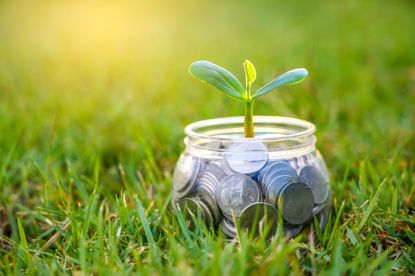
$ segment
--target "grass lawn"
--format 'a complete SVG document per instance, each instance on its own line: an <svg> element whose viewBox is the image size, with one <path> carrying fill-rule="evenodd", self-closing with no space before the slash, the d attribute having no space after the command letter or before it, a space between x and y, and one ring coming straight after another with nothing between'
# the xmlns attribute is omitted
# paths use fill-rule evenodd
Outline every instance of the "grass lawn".
<svg viewBox="0 0 415 276"><path fill-rule="evenodd" d="M194 275L287 274L415 274L415 3L411 1L328 1L246 1L170 1L155 0L145 3L117 1L6 1L0 1L0 274L39 273L125 273ZM290 116L312 121L317 127L317 144L331 173L333 206L327 229L313 238L306 233L291 242L277 236L271 243L251 240L242 232L238 243L229 243L200 224L194 232L187 231L180 216L171 209L171 180L175 162L183 149L184 125L199 120L217 117L243 115L243 105L225 96L212 87L199 83L188 75L187 66L196 59L211 60L244 77L242 63L247 57L256 65L258 76L255 84L259 85L292 68L305 67L311 73L303 83L265 96L256 101L255 114Z"/></svg>

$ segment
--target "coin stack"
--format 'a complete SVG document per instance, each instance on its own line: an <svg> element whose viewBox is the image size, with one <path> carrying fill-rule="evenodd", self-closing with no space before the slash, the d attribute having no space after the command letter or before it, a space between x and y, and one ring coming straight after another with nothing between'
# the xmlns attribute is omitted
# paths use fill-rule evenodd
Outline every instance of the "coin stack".
<svg viewBox="0 0 415 276"><path fill-rule="evenodd" d="M213 159L197 157L188 153L182 154L177 164L173 179L173 196L176 207L185 212L189 227L194 227L193 219L196 214L200 214L206 224L220 230L226 238L231 239L235 238L237 233L235 224L257 236L263 235L270 239L277 231L279 216L282 217L284 235L292 237L298 235L312 220L315 215L323 227L327 219L330 202L330 189L329 182L323 168L319 167L318 163L314 161L315 156L309 155L283 160L277 160L269 159L268 149L261 143L253 141L233 144L227 148L222 158Z"/></svg>

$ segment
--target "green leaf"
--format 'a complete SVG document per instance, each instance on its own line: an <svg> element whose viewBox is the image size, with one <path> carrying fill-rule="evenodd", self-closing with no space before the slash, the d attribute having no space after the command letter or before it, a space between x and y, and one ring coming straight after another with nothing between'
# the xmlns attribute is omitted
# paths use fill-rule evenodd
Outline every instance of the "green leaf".
<svg viewBox="0 0 415 276"><path fill-rule="evenodd" d="M349 239L354 246L358 243L358 242L352 230L353 229L350 229L346 224L346 228L347 234L349 238Z"/></svg>
<svg viewBox="0 0 415 276"><path fill-rule="evenodd" d="M219 66L207 61L196 61L191 64L189 68L189 72L194 78L198 79L203 82L206 82L214 86L231 97L235 98L239 100L243 100L243 95L245 92L244 88L240 82L235 76L225 69Z"/></svg>
<svg viewBox="0 0 415 276"><path fill-rule="evenodd" d="M279 76L261 88L256 91L254 95L254 98L261 96L271 91L276 88L286 85L292 85L300 82L303 81L308 74L307 70L303 68L299 68L301 69L295 69L287 72Z"/></svg>
<svg viewBox="0 0 415 276"><path fill-rule="evenodd" d="M244 63L244 67L246 83L247 91L248 89L256 79L256 71L254 66L249 60L245 60Z"/></svg>
<svg viewBox="0 0 415 276"><path fill-rule="evenodd" d="M22 247L26 250L28 249L28 246L25 233L24 229L19 218L17 218L18 228L20 239L20 243Z"/></svg>
<svg viewBox="0 0 415 276"><path fill-rule="evenodd" d="M141 201L135 196L134 198L136 203L138 214L142 224L148 244L152 246L156 246L155 241L152 232L150 228L149 223L145 214Z"/></svg>
<svg viewBox="0 0 415 276"><path fill-rule="evenodd" d="M383 188L384 187L387 180L386 178L385 178L380 185L372 199L371 199L368 207L356 231L356 233L360 232L368 220L370 215L372 212L374 208L376 203L380 196Z"/></svg>

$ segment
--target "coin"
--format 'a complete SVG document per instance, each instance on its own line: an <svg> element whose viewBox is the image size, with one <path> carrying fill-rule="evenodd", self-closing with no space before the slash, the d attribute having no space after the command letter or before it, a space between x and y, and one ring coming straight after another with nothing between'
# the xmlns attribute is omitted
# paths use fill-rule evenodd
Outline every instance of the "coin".
<svg viewBox="0 0 415 276"><path fill-rule="evenodd" d="M240 174L236 174L225 177L220 183L216 193L216 200L224 215L230 218L233 216L239 217L240 214L245 207L252 203L256 202L261 201L262 196L261 191L257 183L249 177L245 175Z"/></svg>
<svg viewBox="0 0 415 276"><path fill-rule="evenodd" d="M213 189L214 186L218 186L215 183L217 182L210 179L205 175L202 175L196 180L196 184L194 185L198 186L196 188L201 186L205 186Z"/></svg>
<svg viewBox="0 0 415 276"><path fill-rule="evenodd" d="M176 203L176 208L178 208L185 216L186 223L189 229L193 230L195 226L194 221L197 215L197 212L199 208L200 208L198 203L195 199L191 198L183 198Z"/></svg>
<svg viewBox="0 0 415 276"><path fill-rule="evenodd" d="M261 169L266 163L268 159L268 152L266 147L261 143L251 141L253 142L244 142L232 144L228 149L224 156L227 163L233 172L244 174L250 174L255 173Z"/></svg>
<svg viewBox="0 0 415 276"><path fill-rule="evenodd" d="M329 184L327 180L323 174L318 170L314 167L310 166L306 166L301 169L301 170L299 175L303 182L309 185L313 193L314 198L316 203L318 204L323 202L327 199L329 192Z"/></svg>
<svg viewBox="0 0 415 276"><path fill-rule="evenodd" d="M181 155L178 161L174 172L173 179L173 188L175 192L175 197L183 198L190 194L194 186L199 170L201 162L199 158L195 157L192 155L186 153Z"/></svg>
<svg viewBox="0 0 415 276"><path fill-rule="evenodd" d="M203 172L197 180L196 183L197 186L199 186L203 185L210 189L212 193L215 193L215 191L217 188L219 184L219 182L215 176L209 172Z"/></svg>
<svg viewBox="0 0 415 276"><path fill-rule="evenodd" d="M308 165L314 166L314 167L326 176L329 175L328 170L324 161L324 160L319 152L314 152L308 155L307 154L308 160Z"/></svg>
<svg viewBox="0 0 415 276"><path fill-rule="evenodd" d="M328 220L329 215L331 206L331 196L330 193L327 199L324 203L318 205L313 208L313 216L314 216L318 219L320 226L321 230L323 230Z"/></svg>
<svg viewBox="0 0 415 276"><path fill-rule="evenodd" d="M242 229L254 234L255 237L258 237L262 235L266 235L267 240L271 239L276 232L277 227L278 223L278 214L276 208L270 204L261 202L249 204L241 213L239 219L239 223Z"/></svg>
<svg viewBox="0 0 415 276"><path fill-rule="evenodd" d="M320 228L322 231L325 227L328 221L330 213L330 205L326 205L324 209L318 214L317 218L319 222L320 226Z"/></svg>
<svg viewBox="0 0 415 276"><path fill-rule="evenodd" d="M213 219L213 224L216 225L220 220L222 216L221 213L220 209L216 202L215 195L210 189L203 185L198 187L195 194L209 209L212 215Z"/></svg>
<svg viewBox="0 0 415 276"><path fill-rule="evenodd" d="M298 182L292 182L282 188L278 198L278 208L286 222L296 225L304 223L311 217L314 204L314 199L313 194L309 186L301 182L297 181Z"/></svg>
<svg viewBox="0 0 415 276"><path fill-rule="evenodd" d="M219 207L216 202L215 193L219 183L216 177L209 171L204 171L199 173L198 179L196 180L195 195L197 197L207 206L213 217L213 223L216 225L219 221L221 217L221 213Z"/></svg>
<svg viewBox="0 0 415 276"><path fill-rule="evenodd" d="M299 170L301 168L308 165L308 159L306 155L302 155L304 156L300 156L295 158L296 162L296 165Z"/></svg>
<svg viewBox="0 0 415 276"><path fill-rule="evenodd" d="M214 224L214 219L212 214L208 206L202 201L198 201L198 205L199 205L201 209L202 217L205 223L209 226L213 226Z"/></svg>
<svg viewBox="0 0 415 276"><path fill-rule="evenodd" d="M295 170L280 169L282 170L277 170L269 173L264 179L264 182L265 186L269 186L275 179L281 177L279 176L284 176L297 177L297 174Z"/></svg>
<svg viewBox="0 0 415 276"><path fill-rule="evenodd" d="M289 164L281 162L277 162L270 166L267 170L262 178L262 184L270 183L271 179L279 175L288 175L297 176L297 174L296 170L289 165Z"/></svg>
<svg viewBox="0 0 415 276"><path fill-rule="evenodd" d="M313 209L313 212L312 212L314 216L320 213L326 206L325 204L318 204L320 205L316 205Z"/></svg>
<svg viewBox="0 0 415 276"><path fill-rule="evenodd" d="M225 218L221 221L220 225L220 229L225 236L226 237L230 239L234 239L236 237L237 233L236 228L231 220Z"/></svg>
<svg viewBox="0 0 415 276"><path fill-rule="evenodd" d="M263 178L266 173L269 172L269 168L276 163L287 163L285 164L290 165L289 161L285 160L277 160L279 161L273 160L268 160L268 161L264 167L258 172L258 181L259 183L263 182Z"/></svg>
<svg viewBox="0 0 415 276"><path fill-rule="evenodd" d="M218 165L214 163L208 163L204 169L204 171L211 173L218 181L219 183L224 177L225 179L226 175L222 168Z"/></svg>
<svg viewBox="0 0 415 276"><path fill-rule="evenodd" d="M290 163L291 167L292 167L296 170L300 169L299 168L299 161L298 157L294 157L296 158L291 159L289 163Z"/></svg>
<svg viewBox="0 0 415 276"><path fill-rule="evenodd" d="M277 203L278 197L283 187L284 187L290 183L296 181L297 177L289 175L281 175L283 176L276 177L267 187L267 189L265 193L265 197L267 202L272 204L277 205Z"/></svg>
<svg viewBox="0 0 415 276"><path fill-rule="evenodd" d="M267 168L268 170L272 171L276 169L280 169L284 168L289 169L293 169L293 168L290 164L290 163L286 161L280 160L281 161L276 161L271 163Z"/></svg>
<svg viewBox="0 0 415 276"><path fill-rule="evenodd" d="M231 170L231 169L228 164L226 160L222 159L217 159L215 160L210 162L218 167L224 172L225 176L231 175L236 173L235 172Z"/></svg>
<svg viewBox="0 0 415 276"><path fill-rule="evenodd" d="M303 231L304 225L302 224L296 225L292 225L284 222L283 229L284 236L292 238L296 236L301 233L302 229Z"/></svg>
<svg viewBox="0 0 415 276"><path fill-rule="evenodd" d="M263 181L263 177L268 169L268 166L263 166L265 167L261 169L258 173L257 178L259 184L260 182L260 185Z"/></svg>
<svg viewBox="0 0 415 276"><path fill-rule="evenodd" d="M187 224L189 229L193 230L195 226L195 220L197 216L199 210L202 220L208 225L213 225L214 223L214 219L209 209L204 202L197 198L186 198L179 200L176 204L176 206L180 211L184 213L185 217L186 223Z"/></svg>

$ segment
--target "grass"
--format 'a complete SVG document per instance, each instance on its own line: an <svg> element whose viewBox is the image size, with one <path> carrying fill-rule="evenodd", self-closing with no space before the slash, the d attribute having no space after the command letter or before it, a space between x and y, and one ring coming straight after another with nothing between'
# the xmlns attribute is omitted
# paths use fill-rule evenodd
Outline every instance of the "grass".
<svg viewBox="0 0 415 276"><path fill-rule="evenodd" d="M151 4L127 2L50 2L4 1L0 3L0 189L0 274L106 273L177 274L368 274L415 274L415 130L415 61L414 4L410 1L348 1L344 2L322 1L296 1L277 4L266 1L247 3L232 1L179 1L172 4L153 0ZM240 243L226 243L223 237L210 232L199 222L194 233L184 228L183 217L171 209L171 178L174 165L183 147L183 127L190 122L213 117L241 115L243 111L239 104L189 77L186 67L193 61L202 58L216 62L236 72L246 58L252 60L261 74L257 80L258 85L291 68L306 67L311 74L302 85L285 89L257 100L255 114L293 116L311 121L317 125L318 146L331 172L334 206L325 232L317 231L315 237L305 235L288 242L278 235L269 245L262 240L253 241L240 232Z"/></svg>

